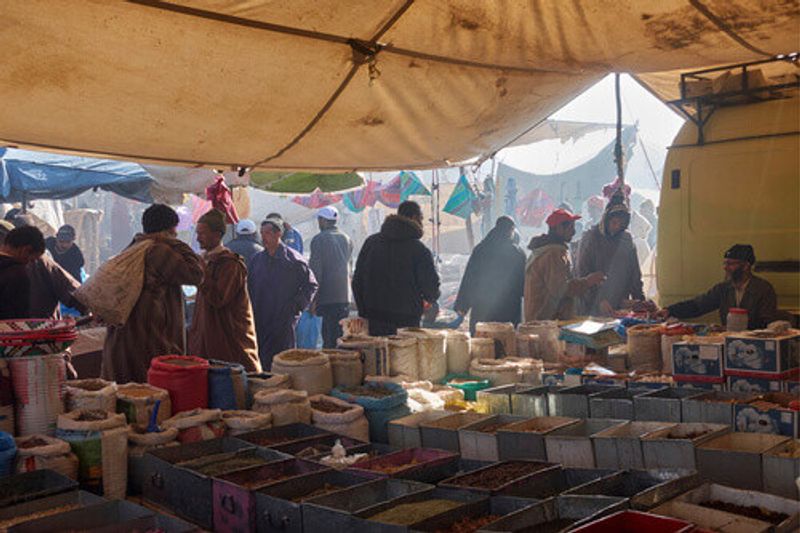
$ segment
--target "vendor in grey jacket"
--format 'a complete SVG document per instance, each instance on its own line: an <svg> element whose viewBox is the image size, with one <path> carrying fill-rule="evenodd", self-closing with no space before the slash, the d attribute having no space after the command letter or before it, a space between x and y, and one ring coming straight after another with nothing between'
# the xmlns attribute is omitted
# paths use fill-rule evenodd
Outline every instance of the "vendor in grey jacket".
<svg viewBox="0 0 800 533"><path fill-rule="evenodd" d="M335 348L338 338L342 336L340 321L349 315L349 264L353 251L352 240L337 227L339 213L333 206L326 206L319 210L317 218L320 231L312 240L310 246L311 252L309 264L319 284L319 289L311 309L314 313L322 318L323 348Z"/></svg>
<svg viewBox="0 0 800 533"><path fill-rule="evenodd" d="M780 318L777 308L777 300L775 290L769 282L762 278L753 275L751 270L755 262L755 255L752 246L747 244L735 244L724 253L723 266L725 273L725 280L715 285L707 292L692 299L674 304L662 310L660 314L664 318L670 316L681 319L695 318L715 310L719 310L720 322L726 326L728 312L732 308L742 308L748 310L748 329L757 329L764 328L771 322Z"/></svg>

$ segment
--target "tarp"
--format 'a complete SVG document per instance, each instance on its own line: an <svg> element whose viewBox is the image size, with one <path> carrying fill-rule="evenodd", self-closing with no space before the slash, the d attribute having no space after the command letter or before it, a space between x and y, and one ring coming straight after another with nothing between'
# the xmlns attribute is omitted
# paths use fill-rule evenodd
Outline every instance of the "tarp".
<svg viewBox="0 0 800 533"><path fill-rule="evenodd" d="M89 189L97 188L119 194L126 197L144 202L152 202L150 188L153 178L139 164L72 156L25 150L0 148L0 202L18 202L24 199L61 199L73 197Z"/></svg>
<svg viewBox="0 0 800 533"><path fill-rule="evenodd" d="M445 205L442 211L466 220L474 212L473 204L477 197L467 179L465 175L461 175L457 184Z"/></svg>
<svg viewBox="0 0 800 533"><path fill-rule="evenodd" d="M294 173L284 173L256 171L250 173L250 185L269 192L282 193L293 193L298 194L311 193L318 189L324 192L337 192L359 187L364 184L364 179L356 172L332 174L300 172Z"/></svg>
<svg viewBox="0 0 800 533"><path fill-rule="evenodd" d="M483 0L255 0L135 0L127 2L96 0L11 0L3 3L0 43L4 58L0 66L0 142L171 164L197 164L226 169L238 166L323 172L442 167L492 153L514 140L609 72L630 72L646 84L650 79L659 95L677 91L676 71L756 59L797 49L798 1L736 0L559 0L491 2Z"/></svg>

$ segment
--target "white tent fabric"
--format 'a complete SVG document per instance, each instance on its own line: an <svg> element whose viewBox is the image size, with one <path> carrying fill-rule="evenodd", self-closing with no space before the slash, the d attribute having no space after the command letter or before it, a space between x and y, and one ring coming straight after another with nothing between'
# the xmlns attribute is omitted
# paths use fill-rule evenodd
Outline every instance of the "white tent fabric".
<svg viewBox="0 0 800 533"><path fill-rule="evenodd" d="M140 0L112 2L104 0L9 0L3 3L0 37L4 58L0 67L0 143L168 164L322 171L440 167L494 152L519 136L610 71L629 71L643 81L654 80L654 91L664 98L677 83L676 76L658 73L761 58L797 49L798 0L539 0L535 1L433 0Z"/></svg>

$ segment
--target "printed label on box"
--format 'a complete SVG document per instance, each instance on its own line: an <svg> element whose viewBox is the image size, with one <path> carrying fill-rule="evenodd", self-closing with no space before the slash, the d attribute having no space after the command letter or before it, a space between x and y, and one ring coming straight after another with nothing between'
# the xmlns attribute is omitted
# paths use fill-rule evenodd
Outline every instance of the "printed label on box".
<svg viewBox="0 0 800 533"><path fill-rule="evenodd" d="M701 359L706 360L717 360L719 356L719 351L718 347L712 346L700 346L699 353Z"/></svg>
<svg viewBox="0 0 800 533"><path fill-rule="evenodd" d="M781 391L782 385L781 381L757 378L728 376L728 388L730 392L747 393L758 393L777 392Z"/></svg>
<svg viewBox="0 0 800 533"><path fill-rule="evenodd" d="M673 374L718 377L722 377L723 345L700 345L681 342L673 344L672 348L673 354Z"/></svg>
<svg viewBox="0 0 800 533"><path fill-rule="evenodd" d="M760 410L748 404L739 404L735 406L735 431L775 434L787 436L796 438L798 426L798 419L797 412L789 411L782 409Z"/></svg>

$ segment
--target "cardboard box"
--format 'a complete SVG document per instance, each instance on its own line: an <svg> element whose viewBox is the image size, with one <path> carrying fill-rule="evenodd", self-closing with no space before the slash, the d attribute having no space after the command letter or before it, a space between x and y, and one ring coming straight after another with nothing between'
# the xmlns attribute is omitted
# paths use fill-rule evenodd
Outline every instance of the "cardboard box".
<svg viewBox="0 0 800 533"><path fill-rule="evenodd" d="M759 378L755 378L735 376L728 376L727 381L728 390L732 392L755 393L782 392L784 381Z"/></svg>
<svg viewBox="0 0 800 533"><path fill-rule="evenodd" d="M782 390L795 396L796 397L800 397L800 381L792 380L786 380L788 381L783 381L783 385Z"/></svg>
<svg viewBox="0 0 800 533"><path fill-rule="evenodd" d="M735 430L743 432L773 434L798 438L798 412L789 408L789 403L797 398L787 393L776 392L763 394L756 399L743 404L735 404L734 409ZM766 406L773 403L775 406Z"/></svg>
<svg viewBox="0 0 800 533"><path fill-rule="evenodd" d="M725 343L725 359L724 364L726 374L750 377L766 377L775 376L771 379L790 378L800 366L800 330L790 330L785 334L777 336L764 330L737 333L727 336Z"/></svg>
<svg viewBox="0 0 800 533"><path fill-rule="evenodd" d="M695 376L681 376L675 375L673 378L677 387L684 388L692 388L709 391L727 391L727 385L723 377L704 380L699 380L691 379Z"/></svg>
<svg viewBox="0 0 800 533"><path fill-rule="evenodd" d="M674 376L684 376L723 377L724 351L725 346L723 343L709 342L685 341L674 343L672 347L672 372Z"/></svg>

